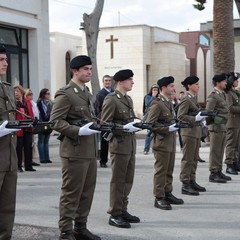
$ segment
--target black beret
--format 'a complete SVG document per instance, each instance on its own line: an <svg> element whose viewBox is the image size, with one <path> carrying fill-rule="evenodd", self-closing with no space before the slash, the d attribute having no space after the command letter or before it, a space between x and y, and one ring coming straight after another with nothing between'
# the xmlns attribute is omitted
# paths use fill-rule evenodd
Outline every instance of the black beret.
<svg viewBox="0 0 240 240"><path fill-rule="evenodd" d="M188 77L184 79L185 80L180 83L184 86L191 85L199 81L199 78L198 77L193 75L194 76L188 76Z"/></svg>
<svg viewBox="0 0 240 240"><path fill-rule="evenodd" d="M5 54L6 54L6 49L4 45L0 45L0 53Z"/></svg>
<svg viewBox="0 0 240 240"><path fill-rule="evenodd" d="M167 76L169 77L164 77L158 80L157 83L160 89L163 85L164 86L170 85L169 84L174 82L174 78L171 76Z"/></svg>
<svg viewBox="0 0 240 240"><path fill-rule="evenodd" d="M123 81L129 79L131 77L133 77L134 73L133 74L132 70L128 69L123 69L125 70L121 70L116 73L115 74L113 77L114 80L117 81Z"/></svg>
<svg viewBox="0 0 240 240"><path fill-rule="evenodd" d="M70 68L73 69L79 69L79 68L84 66L87 65L91 65L92 63L90 57L89 57L85 55L80 55L75 57L71 60L70 64Z"/></svg>
<svg viewBox="0 0 240 240"><path fill-rule="evenodd" d="M223 74L215 75L214 76L212 79L214 82L220 82L227 79L227 78L226 74L222 73Z"/></svg>

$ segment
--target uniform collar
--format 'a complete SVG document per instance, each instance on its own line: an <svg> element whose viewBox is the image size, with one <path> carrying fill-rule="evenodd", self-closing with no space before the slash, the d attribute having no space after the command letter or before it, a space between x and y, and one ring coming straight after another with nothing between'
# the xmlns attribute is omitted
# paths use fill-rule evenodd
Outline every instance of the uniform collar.
<svg viewBox="0 0 240 240"><path fill-rule="evenodd" d="M161 96L163 100L167 101L168 102L169 101L170 103L171 99L170 99L166 96L164 94L160 93Z"/></svg>
<svg viewBox="0 0 240 240"><path fill-rule="evenodd" d="M187 95L190 97L194 97L192 98L196 97L196 95L188 91L187 90Z"/></svg>
<svg viewBox="0 0 240 240"><path fill-rule="evenodd" d="M220 91L217 87L214 87L215 90L220 93L224 93L221 89Z"/></svg>
<svg viewBox="0 0 240 240"><path fill-rule="evenodd" d="M85 84L83 85L79 83L73 79L70 80L75 83L83 92L85 88Z"/></svg>

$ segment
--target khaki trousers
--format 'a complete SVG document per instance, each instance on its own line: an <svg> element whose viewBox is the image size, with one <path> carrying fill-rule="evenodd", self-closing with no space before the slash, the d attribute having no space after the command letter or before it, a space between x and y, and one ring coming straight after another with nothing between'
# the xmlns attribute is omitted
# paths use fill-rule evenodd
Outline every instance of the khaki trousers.
<svg viewBox="0 0 240 240"><path fill-rule="evenodd" d="M213 173L215 173L219 171L222 171L223 159L226 142L226 132L217 132L209 131L210 139L210 145L209 164L209 171Z"/></svg>
<svg viewBox="0 0 240 240"><path fill-rule="evenodd" d="M17 173L17 171L9 171L5 172L0 172L0 239L3 240L10 240L12 235L12 231L14 222L15 213L16 195Z"/></svg>
<svg viewBox="0 0 240 240"><path fill-rule="evenodd" d="M240 136L240 129L239 129L232 128L227 130L226 141L226 154L225 163L228 164L233 164L234 162L238 162L238 155Z"/></svg>
<svg viewBox="0 0 240 240"><path fill-rule="evenodd" d="M113 216L116 216L121 215L122 211L127 211L128 201L128 197L132 188L134 178L135 164L135 153L133 150L132 154L128 155L129 154L124 154L110 153L112 170L112 176L110 184L110 206L107 212Z"/></svg>
<svg viewBox="0 0 240 240"><path fill-rule="evenodd" d="M93 198L96 182L96 174L97 166L95 158L91 159L67 158L61 158L62 164L62 183L60 201L60 212L59 227L61 231L65 231L72 230L73 226L73 221L81 223L86 223L90 210Z"/></svg>
<svg viewBox="0 0 240 240"><path fill-rule="evenodd" d="M155 162L154 166L155 170L154 179L154 196L157 198L164 198L166 193L172 192L173 186L172 188L173 177L173 173L175 161L175 152L165 152L161 151L161 152L153 150L154 156L156 161Z"/></svg>
<svg viewBox="0 0 240 240"><path fill-rule="evenodd" d="M195 180L196 178L196 171L198 162L199 154L200 143L200 139L190 137L186 136L182 136L183 144L183 156L181 160L181 167L180 180L181 182L186 183L190 182L190 180Z"/></svg>

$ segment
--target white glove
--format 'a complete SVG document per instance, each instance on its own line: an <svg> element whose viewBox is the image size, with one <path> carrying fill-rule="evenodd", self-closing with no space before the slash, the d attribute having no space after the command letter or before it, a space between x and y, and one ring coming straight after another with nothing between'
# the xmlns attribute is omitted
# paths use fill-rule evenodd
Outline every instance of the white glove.
<svg viewBox="0 0 240 240"><path fill-rule="evenodd" d="M201 121L206 117L202 116L201 117L201 112L199 112L195 117L195 121Z"/></svg>
<svg viewBox="0 0 240 240"><path fill-rule="evenodd" d="M131 122L123 126L123 130L124 129L128 132L134 132L142 130L143 129L138 128L133 126L134 122Z"/></svg>
<svg viewBox="0 0 240 240"><path fill-rule="evenodd" d="M173 132L178 130L180 128L175 127L176 125L176 123L175 123L169 126L169 132Z"/></svg>
<svg viewBox="0 0 240 240"><path fill-rule="evenodd" d="M101 131L93 130L89 128L93 123L94 122L91 122L87 124L80 128L79 131L78 135L80 136L84 136L91 135L95 133L101 133Z"/></svg>
<svg viewBox="0 0 240 240"><path fill-rule="evenodd" d="M6 119L0 126L0 137L2 137L11 133L14 132L18 131L20 129L14 129L6 128L6 126L8 123L8 122Z"/></svg>

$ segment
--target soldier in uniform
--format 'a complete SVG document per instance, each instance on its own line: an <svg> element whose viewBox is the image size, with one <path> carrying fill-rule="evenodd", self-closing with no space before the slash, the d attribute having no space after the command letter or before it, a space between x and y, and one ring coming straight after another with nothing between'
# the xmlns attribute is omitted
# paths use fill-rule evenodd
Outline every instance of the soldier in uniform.
<svg viewBox="0 0 240 240"><path fill-rule="evenodd" d="M225 90L227 103L229 107L230 113L229 118L227 124L226 150L226 154L225 163L227 164L226 173L236 175L238 174L238 149L240 137L240 107L239 94L237 90L234 88L238 86L238 79L239 77L237 73L231 72L227 77L227 85Z"/></svg>
<svg viewBox="0 0 240 240"><path fill-rule="evenodd" d="M0 45L0 121L4 121L0 126L0 149L1 147L0 156L0 239L5 240L9 240L11 239L14 220L15 214L16 192L17 176L17 164L18 162L16 152L16 140L15 129L7 129L6 126L9 120L15 120L15 114L11 110L16 110L14 92L12 87L9 83L1 81L1 77L5 75L7 70L8 64L5 47L2 45Z"/></svg>
<svg viewBox="0 0 240 240"><path fill-rule="evenodd" d="M172 193L173 187L172 183L173 181L173 173L175 160L176 144L176 132L179 128L175 127L175 123L169 126L154 127L152 128L153 136L152 148L154 155L156 161L154 166L155 170L154 179L154 185L155 207L160 209L167 210L172 210L171 204L184 204L183 200L175 197ZM150 108L147 119L147 122L153 123L157 122L166 121L170 121L175 119L175 113L171 99L171 95L175 92L174 85L174 79L172 76L160 78L157 83L160 89L160 95L151 103Z"/></svg>
<svg viewBox="0 0 240 240"><path fill-rule="evenodd" d="M228 177L222 173L222 166L224 153L226 142L226 133L227 129L226 125L229 114L229 108L226 101L226 97L224 91L226 87L226 74L220 74L218 75L214 75L213 79L214 90L207 96L206 110L208 111L217 110L219 114L215 117L207 117L206 120L208 126L210 138L210 144L209 165L209 169L210 173L209 180L211 182L221 183L225 183L232 178Z"/></svg>
<svg viewBox="0 0 240 240"><path fill-rule="evenodd" d="M128 199L133 183L135 167L136 139L134 132L140 130L140 129L133 126L133 120L135 116L134 112L132 99L127 94L127 92L132 90L133 83L133 70L125 69L117 72L113 77L116 82L116 87L115 92L108 95L104 99L101 117L102 121L113 123L123 127L126 131L117 130L113 131L113 135L109 143L109 147L112 170L112 176L110 186L110 206L107 212L110 214L109 225L122 228L129 228L131 227L130 223L136 223L141 222L139 218L130 214L127 210L128 204Z"/></svg>
<svg viewBox="0 0 240 240"><path fill-rule="evenodd" d="M195 126L191 128L185 128L181 129L181 134L183 142L183 155L181 161L181 166L180 181L183 183L182 188L182 194L193 195L199 195L199 192L204 192L207 190L201 186L196 183L196 175L197 165L199 158L199 153L201 133L201 122L205 117L201 116L200 107L197 101L197 94L199 90L199 78L196 76L189 76L181 83L185 88L187 92L186 96L184 97L179 105L177 115L178 119L184 121L192 123L200 123L195 125ZM190 114L194 112L199 112L196 116Z"/></svg>
<svg viewBox="0 0 240 240"><path fill-rule="evenodd" d="M70 63L72 78L68 85L56 92L50 120L53 121L52 128L61 133L60 154L62 165L62 191L60 199L60 212L59 227L61 231L60 240L64 239L73 240L77 239L86 240L100 240L101 238L93 234L87 229L86 225L92 202L96 183L96 171L97 167L96 158L97 154L96 141L96 133L100 132L89 128L92 124L92 120L94 116L94 110L91 98L91 94L85 84L91 80L92 74L92 66L91 59L87 56L81 55L72 59ZM74 120L77 121L85 120L90 122L82 126L73 125ZM73 220L74 222L74 230L73 227Z"/></svg>

